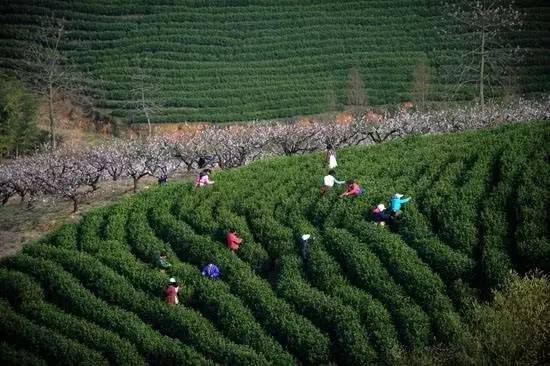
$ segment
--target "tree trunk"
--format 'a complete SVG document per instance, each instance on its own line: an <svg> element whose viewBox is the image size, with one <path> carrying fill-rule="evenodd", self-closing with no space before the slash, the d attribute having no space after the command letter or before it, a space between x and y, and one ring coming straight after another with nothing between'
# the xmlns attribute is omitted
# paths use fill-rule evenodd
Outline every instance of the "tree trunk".
<svg viewBox="0 0 550 366"><path fill-rule="evenodd" d="M152 128L149 114L147 111L145 100L145 94L143 84L141 90L142 102L142 106L144 113L145 114L148 126L148 137L151 138L152 134Z"/></svg>
<svg viewBox="0 0 550 366"><path fill-rule="evenodd" d="M79 204L78 199L75 197L71 197L71 199L73 202L73 213L74 213L78 212Z"/></svg>
<svg viewBox="0 0 550 366"><path fill-rule="evenodd" d="M485 57L485 27L483 24L482 28L481 49L481 54L480 75L480 98L481 112L483 116L484 110L484 79Z"/></svg>
<svg viewBox="0 0 550 366"><path fill-rule="evenodd" d="M48 104L49 120L50 146L51 150L55 150L56 146L55 131L54 108L54 101L53 88L51 84L48 87Z"/></svg>
<svg viewBox="0 0 550 366"><path fill-rule="evenodd" d="M139 178L137 177L133 177L133 192L136 193L137 193L138 182Z"/></svg>
<svg viewBox="0 0 550 366"><path fill-rule="evenodd" d="M148 137L151 138L152 134L152 127L149 115L147 114L146 113L147 118L148 128Z"/></svg>

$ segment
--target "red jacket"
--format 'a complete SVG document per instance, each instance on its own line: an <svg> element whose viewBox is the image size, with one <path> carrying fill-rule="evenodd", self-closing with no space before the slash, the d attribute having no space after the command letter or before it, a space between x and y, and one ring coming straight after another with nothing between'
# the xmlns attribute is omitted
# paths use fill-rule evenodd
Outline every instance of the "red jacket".
<svg viewBox="0 0 550 366"><path fill-rule="evenodd" d="M171 285L167 288L166 293L166 299L168 304L172 304L177 305L179 302L178 295L179 289L180 288L172 285Z"/></svg>
<svg viewBox="0 0 550 366"><path fill-rule="evenodd" d="M240 245L242 241L242 239L238 237L235 233L228 232L227 237L227 244L230 250L238 250Z"/></svg>
<svg viewBox="0 0 550 366"><path fill-rule="evenodd" d="M348 185L346 192L349 195L354 196L359 195L359 194L361 190L360 186L356 183L352 183L351 185Z"/></svg>

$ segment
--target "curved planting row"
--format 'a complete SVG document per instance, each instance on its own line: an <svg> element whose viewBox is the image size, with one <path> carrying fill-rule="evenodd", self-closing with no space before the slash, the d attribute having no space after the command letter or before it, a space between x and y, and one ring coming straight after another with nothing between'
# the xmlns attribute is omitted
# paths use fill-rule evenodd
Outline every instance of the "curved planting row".
<svg viewBox="0 0 550 366"><path fill-rule="evenodd" d="M190 183L164 185L118 204L86 214L80 223L66 225L0 264L0 306L3 310L0 343L0 360L45 363L59 357L59 363L165 364L399 364L408 362L409 352L418 355L433 347L445 347L456 360L472 357L471 319L461 318L467 303L489 299L490 291L508 280L510 271L527 271L536 267L548 269L548 252L548 151L544 144L548 136L548 124L540 123L482 132L406 139L376 147L339 150L337 174L338 179L356 178L365 189L365 195L355 199L341 199L342 185L321 196L319 190L326 168L321 154L261 161L242 169L214 173L214 186L193 190ZM371 209L397 191L413 198L393 224L382 227L371 223ZM169 277L176 277L181 284L179 306L165 305L165 292ZM225 245L225 233L232 227L246 240L237 253L230 252ZM216 263L223 274L216 282L200 275L205 264ZM312 236L309 252L302 258L298 239L306 232ZM161 270L157 263L160 252L167 253L171 268ZM25 327L37 332L37 341L27 348L23 347L32 337Z"/></svg>
<svg viewBox="0 0 550 366"><path fill-rule="evenodd" d="M329 343L328 338L304 318L296 315L286 303L276 298L268 283L254 274L248 266L218 243L212 241L204 236L196 235L184 222L178 221L165 210L154 208L151 212L149 219L153 228L158 236L170 244L179 257L197 265L213 262L225 270L225 280L231 288L232 293L236 294L251 309L255 316L271 333L280 342L287 345L291 352L301 360L310 363L329 362Z"/></svg>
<svg viewBox="0 0 550 366"><path fill-rule="evenodd" d="M179 363L203 365L212 364L205 357L194 350L178 341L161 335L139 319L135 314L111 305L95 296L81 285L78 280L58 265L49 260L32 258L24 253L9 259L5 264L8 268L23 272L33 276L43 287L48 289L47 299L66 311L86 319L106 329L111 329L132 342L144 354L147 361L154 364L174 364Z"/></svg>
<svg viewBox="0 0 550 366"><path fill-rule="evenodd" d="M433 100L472 99L476 94L475 85L467 85L456 94L455 85L443 74L461 61L461 56L470 48L468 37L444 41L434 29L453 32L453 22L446 19L439 1L329 1L325 2L299 1L270 4L249 0L238 5L221 2L188 2L175 4L109 3L99 0L83 2L19 0L0 4L0 49L2 53L0 68L11 69L20 62L36 33L45 33L43 22L55 8L55 16L66 20L67 37L62 40L62 48L77 67L94 75L88 81L90 92L97 91L97 107L130 121L145 122L145 117L136 105L132 91L138 83L136 75L141 72L157 85L153 99L167 101L153 118L161 122L204 121L225 122L284 117L325 112L331 108L327 104L327 94L335 94L337 108L346 104L350 70L357 67L369 93L369 104L380 105L410 101L413 93L410 81L420 60L425 60L432 67L429 98ZM545 72L549 64L547 48L549 6L539 1L517 4L525 14L523 31L510 33L508 39L530 52L517 65L517 83L522 92L543 93L549 89L550 81ZM486 91L487 96L501 96L505 91L503 86L494 86Z"/></svg>
<svg viewBox="0 0 550 366"><path fill-rule="evenodd" d="M152 297L133 287L126 278L117 274L94 258L83 253L77 254L68 250L44 246L32 248L32 255L53 260L74 275L88 288L101 298L113 304L131 311L160 331L171 337L179 339L191 345L200 352L218 362L234 364L265 364L265 359L247 347L240 346L226 339L204 318L197 312L184 306L173 308L163 303L160 299Z"/></svg>
<svg viewBox="0 0 550 366"><path fill-rule="evenodd" d="M116 333L106 330L95 324L66 313L57 307L45 301L43 291L30 277L19 272L0 269L0 280L3 285L0 296L8 300L13 309L38 324L51 329L55 329L64 336L76 340L84 345L101 352L107 358L110 363L118 365L145 365L146 363L133 344L119 337Z"/></svg>

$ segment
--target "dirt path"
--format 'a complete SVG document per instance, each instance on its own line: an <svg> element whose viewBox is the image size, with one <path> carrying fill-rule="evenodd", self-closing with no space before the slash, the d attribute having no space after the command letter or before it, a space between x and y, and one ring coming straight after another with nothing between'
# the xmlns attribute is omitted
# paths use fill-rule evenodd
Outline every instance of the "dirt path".
<svg viewBox="0 0 550 366"><path fill-rule="evenodd" d="M38 200L32 210L28 210L25 203L21 203L19 199L14 197L5 205L0 207L0 258L15 254L26 244L35 240L67 223L78 221L85 212L114 203L125 197L133 195L132 188L132 180L121 180L117 182L107 181L101 183L100 189L86 199L82 204L78 213L72 214L72 201L56 199L49 197L44 197ZM157 184L155 178L146 177L139 181L140 191L144 191ZM189 176L182 176L171 180L189 180Z"/></svg>

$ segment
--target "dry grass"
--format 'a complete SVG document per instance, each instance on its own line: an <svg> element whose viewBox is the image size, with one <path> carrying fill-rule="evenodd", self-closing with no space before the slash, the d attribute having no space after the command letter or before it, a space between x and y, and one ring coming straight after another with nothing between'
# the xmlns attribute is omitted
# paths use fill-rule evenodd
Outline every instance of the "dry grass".
<svg viewBox="0 0 550 366"><path fill-rule="evenodd" d="M78 221L85 212L114 203L125 197L133 195L133 188L132 181L127 179L116 182L108 181L102 183L99 190L90 195L81 205L78 213L72 213L72 201L48 197L38 200L32 209L28 210L25 203L21 203L18 198L13 198L5 205L0 207L0 258L15 254L26 244L35 240L67 223ZM140 191L144 191L156 184L156 178L146 177L139 181ZM180 177L176 180L183 180L187 177Z"/></svg>

